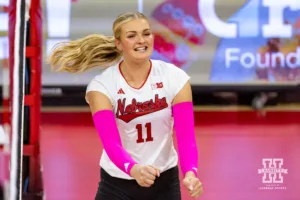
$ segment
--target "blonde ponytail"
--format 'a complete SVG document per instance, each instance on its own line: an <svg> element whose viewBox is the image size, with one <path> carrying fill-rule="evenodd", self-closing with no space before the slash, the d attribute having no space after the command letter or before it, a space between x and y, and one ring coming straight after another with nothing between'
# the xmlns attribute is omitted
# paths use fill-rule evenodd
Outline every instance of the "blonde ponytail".
<svg viewBox="0 0 300 200"><path fill-rule="evenodd" d="M121 27L125 24L133 20L138 19L145 19L147 20L146 16L141 13L137 12L127 12L118 16L113 25L113 29L114 37L112 36L109 37L101 35L93 34L95 35L90 35L81 39L67 42L63 42L56 45L51 54L48 58L48 62L55 71L75 73L82 72L86 71L94 67L108 67L117 63L121 59L122 55L120 51L116 47L114 43L116 39L120 40L121 31Z"/></svg>
<svg viewBox="0 0 300 200"><path fill-rule="evenodd" d="M76 40L65 42L58 43L54 48L47 60L51 67L54 71L76 73L78 73L86 71L94 67L109 67L109 66L117 63L121 59L122 55L116 47L114 42L115 38L111 36L106 36L95 34Z"/></svg>

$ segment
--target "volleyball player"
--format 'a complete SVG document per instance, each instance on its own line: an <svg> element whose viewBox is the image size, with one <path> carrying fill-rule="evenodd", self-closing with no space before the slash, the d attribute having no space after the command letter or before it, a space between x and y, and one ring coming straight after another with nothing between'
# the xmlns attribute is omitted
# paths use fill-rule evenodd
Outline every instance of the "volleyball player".
<svg viewBox="0 0 300 200"><path fill-rule="evenodd" d="M90 107L94 123L104 148L100 159L101 173L101 179L95 199L106 200L131 200L180 200L181 196L178 166L179 159L183 176L183 184L189 192L192 197L199 197L202 192L202 185L198 178L197 172L198 164L198 153L195 139L192 97L191 87L189 81L190 77L182 70L172 64L163 61L151 59L154 40L149 22L145 16L138 12L129 12L119 15L113 25L114 36L109 37L101 35L90 35L84 38L59 45L53 51L49 60L52 66L58 71L77 72L82 72L94 67L103 67L103 72L95 76L88 85L86 93L86 100ZM172 136L173 124L177 139L178 154L174 148Z"/></svg>

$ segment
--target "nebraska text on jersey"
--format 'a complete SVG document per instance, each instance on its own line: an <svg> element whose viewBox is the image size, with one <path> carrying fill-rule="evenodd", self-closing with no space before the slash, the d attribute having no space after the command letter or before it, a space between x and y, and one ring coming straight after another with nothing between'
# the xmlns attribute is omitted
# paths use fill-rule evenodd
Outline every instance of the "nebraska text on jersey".
<svg viewBox="0 0 300 200"><path fill-rule="evenodd" d="M127 123L136 118L145 115L162 110L163 109L168 107L167 100L166 102L166 97L164 97L160 99L158 95L158 94L155 95L155 99L153 102L153 99L143 102L137 102L135 98L133 98L131 104L130 104L126 106L126 98L118 100L117 110L116 117L120 119Z"/></svg>

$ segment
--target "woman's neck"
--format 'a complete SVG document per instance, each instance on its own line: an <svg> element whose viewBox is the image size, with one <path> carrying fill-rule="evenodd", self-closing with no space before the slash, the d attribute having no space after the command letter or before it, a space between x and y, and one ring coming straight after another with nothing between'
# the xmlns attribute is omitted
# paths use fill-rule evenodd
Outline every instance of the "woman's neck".
<svg viewBox="0 0 300 200"><path fill-rule="evenodd" d="M142 62L137 63L124 60L121 65L120 67L123 75L126 80L131 86L139 88L145 81L147 79L151 65L151 64L149 60Z"/></svg>

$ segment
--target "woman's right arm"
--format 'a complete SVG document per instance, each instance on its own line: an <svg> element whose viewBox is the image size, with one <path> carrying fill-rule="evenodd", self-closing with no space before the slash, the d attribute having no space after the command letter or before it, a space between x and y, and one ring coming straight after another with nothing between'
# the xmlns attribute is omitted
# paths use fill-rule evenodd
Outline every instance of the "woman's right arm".
<svg viewBox="0 0 300 200"><path fill-rule="evenodd" d="M87 93L86 98L89 103L90 108L95 127L102 142L104 148L108 156L115 165L120 169L137 180L138 183L142 186L151 186L154 182L155 176L152 175L157 173L153 167L147 166L140 167L137 163L123 147L117 126L111 103L107 96L99 92L95 91L91 91Z"/></svg>
<svg viewBox="0 0 300 200"><path fill-rule="evenodd" d="M94 91L90 91L92 92L88 92L87 97L91 111L95 127L102 142L104 148L108 156L117 167L129 175L132 167L137 164L129 154L130 153L126 152L122 145L119 133L117 127L115 118L110 101L104 94Z"/></svg>

